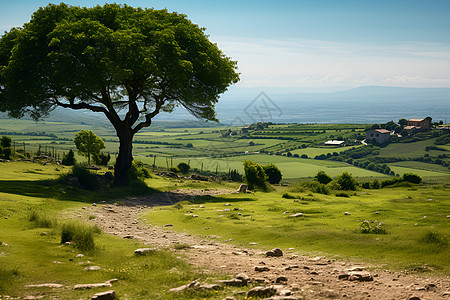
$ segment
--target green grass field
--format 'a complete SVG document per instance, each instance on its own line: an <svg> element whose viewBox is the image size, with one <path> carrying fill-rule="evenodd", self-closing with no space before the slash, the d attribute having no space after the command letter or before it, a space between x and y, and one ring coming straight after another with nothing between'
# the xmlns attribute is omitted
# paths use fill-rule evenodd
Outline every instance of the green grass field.
<svg viewBox="0 0 450 300"><path fill-rule="evenodd" d="M154 209L144 216L149 223L162 225L169 223L174 224L174 230L186 230L195 234L220 236L220 240L232 239L237 245L249 247L249 243L256 242L258 248L293 248L301 254L320 254L343 259L357 259L367 263L382 264L398 270L413 270L428 264L437 274L450 274L449 247L446 238L450 233L447 216L450 203L447 188L419 188L391 188L379 190L357 191L349 198L345 198L307 193L290 193L296 200L281 198L282 191L269 193L259 193L248 195L227 195L219 197L205 197L197 199L194 203L185 203L168 208ZM360 232L360 226L364 220L374 221L375 226L382 221L388 234L364 234ZM432 232L443 240L430 241L426 238ZM303 217L293 218L288 216L299 212L304 213ZM196 214L199 218L191 218L190 214ZM343 214L350 211L350 215ZM225 206L226 202L232 205ZM209 228L206 233L204 228Z"/></svg>

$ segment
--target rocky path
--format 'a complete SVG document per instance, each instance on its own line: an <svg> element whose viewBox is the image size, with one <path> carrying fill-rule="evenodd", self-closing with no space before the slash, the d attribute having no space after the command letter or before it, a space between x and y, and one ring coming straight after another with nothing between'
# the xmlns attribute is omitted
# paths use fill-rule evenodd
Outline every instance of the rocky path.
<svg viewBox="0 0 450 300"><path fill-rule="evenodd" d="M450 278L418 277L400 272L392 272L376 268L369 268L340 261L332 261L322 257L310 257L297 255L294 249L282 249L284 253L281 257L267 256L265 252L247 248L237 247L213 237L204 239L181 232L175 232L169 227L165 227L146 225L139 217L145 210L155 206L166 205L171 205L181 200L187 200L194 195L215 195L230 192L223 190L180 190L144 197L123 199L124 205L99 204L84 208L78 216L84 218L89 215L97 216L89 222L95 222L104 232L125 238L138 240L152 247L163 249L174 249L174 244L186 244L191 246L181 250L191 264L206 270L234 275L241 273L245 274L261 286L278 285L282 284L291 295L279 299L341 299L406 299L412 300L427 299L450 299ZM251 289L243 287L243 291Z"/></svg>

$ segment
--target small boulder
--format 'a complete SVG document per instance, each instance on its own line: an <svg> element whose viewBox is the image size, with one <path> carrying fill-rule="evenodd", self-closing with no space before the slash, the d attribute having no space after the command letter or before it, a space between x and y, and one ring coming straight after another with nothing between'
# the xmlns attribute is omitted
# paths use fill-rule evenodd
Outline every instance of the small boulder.
<svg viewBox="0 0 450 300"><path fill-rule="evenodd" d="M277 248L271 250L266 252L265 255L268 257L279 257L283 256L283 253L281 249Z"/></svg>
<svg viewBox="0 0 450 300"><path fill-rule="evenodd" d="M94 295L91 299L94 300L112 300L116 299L115 291L113 290L108 290L110 291L101 292Z"/></svg>
<svg viewBox="0 0 450 300"><path fill-rule="evenodd" d="M252 289L247 292L247 298L266 298L275 295L276 291L272 286L266 287L260 286L258 286Z"/></svg>
<svg viewBox="0 0 450 300"><path fill-rule="evenodd" d="M270 271L270 267L269 269L267 266L255 266L255 271L260 272Z"/></svg>
<svg viewBox="0 0 450 300"><path fill-rule="evenodd" d="M236 192L241 193L247 193L248 187L248 185L246 184L241 184L239 187L238 191Z"/></svg>
<svg viewBox="0 0 450 300"><path fill-rule="evenodd" d="M296 213L292 215L289 216L294 218L301 217L303 216L303 213Z"/></svg>
<svg viewBox="0 0 450 300"><path fill-rule="evenodd" d="M101 267L97 266L91 266L87 267L83 270L88 271L97 271L101 270Z"/></svg>
<svg viewBox="0 0 450 300"><path fill-rule="evenodd" d="M276 283L286 284L288 280L286 277L282 276L276 278Z"/></svg>

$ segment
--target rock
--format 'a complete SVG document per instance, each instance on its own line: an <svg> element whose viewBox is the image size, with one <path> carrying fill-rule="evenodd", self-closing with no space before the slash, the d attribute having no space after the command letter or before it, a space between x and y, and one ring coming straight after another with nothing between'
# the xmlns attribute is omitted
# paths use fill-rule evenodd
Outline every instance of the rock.
<svg viewBox="0 0 450 300"><path fill-rule="evenodd" d="M137 249L133 252L137 255L146 255L152 253L153 253L157 250L154 248L140 248L142 249Z"/></svg>
<svg viewBox="0 0 450 300"><path fill-rule="evenodd" d="M85 256L82 254L78 254L77 253L76 258L81 258Z"/></svg>
<svg viewBox="0 0 450 300"><path fill-rule="evenodd" d="M110 291L101 292L94 295L91 299L94 300L112 300L116 299L115 291L113 290L108 290Z"/></svg>
<svg viewBox="0 0 450 300"><path fill-rule="evenodd" d="M101 267L97 266L91 266L87 267L83 270L88 271L96 271L101 270Z"/></svg>
<svg viewBox="0 0 450 300"><path fill-rule="evenodd" d="M122 238L127 239L132 239L135 237L132 235L126 235Z"/></svg>
<svg viewBox="0 0 450 300"><path fill-rule="evenodd" d="M270 271L270 268L269 268L265 266L255 266L255 271L260 272Z"/></svg>
<svg viewBox="0 0 450 300"><path fill-rule="evenodd" d="M105 282L103 283L85 284L79 284L75 285L73 289L76 290L92 289L94 288L111 287L112 287L112 284L109 282Z"/></svg>
<svg viewBox="0 0 450 300"><path fill-rule="evenodd" d="M265 255L269 257L279 257L283 256L283 253L281 249L277 248L271 250L266 252Z"/></svg>
<svg viewBox="0 0 450 300"><path fill-rule="evenodd" d="M241 193L247 193L248 185L246 184L241 184L239 187L238 191L236 192Z"/></svg>
<svg viewBox="0 0 450 300"><path fill-rule="evenodd" d="M188 289L192 289L200 286L200 285L198 281L199 280L195 280L185 285L175 288L173 288L167 291L170 292L177 293L182 292Z"/></svg>
<svg viewBox="0 0 450 300"><path fill-rule="evenodd" d="M243 286L247 285L247 281L245 281L241 279L233 278L234 279L226 280L220 280L219 282L224 285L229 286Z"/></svg>
<svg viewBox="0 0 450 300"><path fill-rule="evenodd" d="M286 284L288 280L286 277L282 276L276 278L276 283L279 283Z"/></svg>
<svg viewBox="0 0 450 300"><path fill-rule="evenodd" d="M302 217L303 215L303 213L296 213L292 215L290 215L290 217L294 217L294 218L298 217Z"/></svg>
<svg viewBox="0 0 450 300"><path fill-rule="evenodd" d="M163 227L171 227L175 225L172 224L167 224L163 225Z"/></svg>
<svg viewBox="0 0 450 300"><path fill-rule="evenodd" d="M250 280L249 276L243 273L240 273L236 275L235 278L242 281L246 283L248 283Z"/></svg>
<svg viewBox="0 0 450 300"><path fill-rule="evenodd" d="M417 296L411 296L407 299L410 300L421 300L421 298Z"/></svg>
<svg viewBox="0 0 450 300"><path fill-rule="evenodd" d="M326 289L322 291L319 294L319 296L326 298L338 298L340 297L338 293L335 291L331 289Z"/></svg>
<svg viewBox="0 0 450 300"><path fill-rule="evenodd" d="M61 288L65 287L61 284L50 283L46 283L44 284L28 285L24 286L27 288L42 288L40 287L49 288Z"/></svg>
<svg viewBox="0 0 450 300"><path fill-rule="evenodd" d="M196 174L192 174L189 178L189 179L193 180L208 181L209 181L209 177Z"/></svg>
<svg viewBox="0 0 450 300"><path fill-rule="evenodd" d="M214 290L218 290L222 287L218 284L204 284L199 286L198 285L198 289L206 290L210 291Z"/></svg>
<svg viewBox="0 0 450 300"><path fill-rule="evenodd" d="M363 282L366 281L373 281L373 277L369 272L363 271L352 271L345 274L341 274L337 277L342 280L357 281Z"/></svg>
<svg viewBox="0 0 450 300"><path fill-rule="evenodd" d="M260 298L265 298L270 297L275 295L276 291L272 286L266 287L260 286L258 286L252 289L247 292L247 298L251 298L249 297L255 298L259 297Z"/></svg>
<svg viewBox="0 0 450 300"><path fill-rule="evenodd" d="M344 215L352 215L348 212L345 212Z"/></svg>

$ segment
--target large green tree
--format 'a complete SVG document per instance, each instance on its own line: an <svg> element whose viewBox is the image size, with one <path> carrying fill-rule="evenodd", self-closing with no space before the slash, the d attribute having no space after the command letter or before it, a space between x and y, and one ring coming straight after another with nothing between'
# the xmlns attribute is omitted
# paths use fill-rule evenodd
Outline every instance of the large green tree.
<svg viewBox="0 0 450 300"><path fill-rule="evenodd" d="M177 106L182 106L198 118L216 121L214 105L231 84L238 82L237 63L224 55L215 43L210 42L204 28L192 23L185 15L161 10L134 8L126 5L108 4L91 8L83 8L62 4L56 5L51 4L36 11L29 22L4 34L0 40L0 111L7 111L11 117L21 117L28 113L37 120L44 117L57 106L79 110L86 109L104 114L115 128L120 144L115 170L115 185L126 184L128 171L132 162L132 137L140 130L151 125L152 119L162 111L170 112Z"/></svg>

